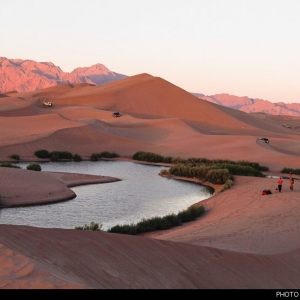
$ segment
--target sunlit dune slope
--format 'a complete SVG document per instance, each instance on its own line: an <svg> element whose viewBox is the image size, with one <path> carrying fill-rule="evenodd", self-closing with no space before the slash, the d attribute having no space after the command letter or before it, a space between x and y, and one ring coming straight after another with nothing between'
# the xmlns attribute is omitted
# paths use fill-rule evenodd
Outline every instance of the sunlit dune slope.
<svg viewBox="0 0 300 300"><path fill-rule="evenodd" d="M66 85L49 88L32 95L37 99L36 104L39 104L40 98L45 98L49 101L53 102L56 108L67 106L84 106L91 107L112 112L119 111L123 114L128 114L135 117L148 119L155 118L179 118L186 121L200 122L213 127L224 127L225 123L229 129L236 131L242 129L247 130L248 126L244 123L250 123L246 113L243 113L213 104L204 100L199 99L182 89L161 78L151 76L147 74L142 74L114 82L99 86L91 86L86 84L74 85ZM259 120L256 120L256 124L265 124Z"/></svg>
<svg viewBox="0 0 300 300"><path fill-rule="evenodd" d="M131 156L138 151L150 151L165 155L189 157L225 158L234 160L243 153L244 159L267 163L270 155L283 155L287 159L284 163L290 165L294 156L298 157L300 152L299 137L300 118L293 118L293 130L282 127L286 121L284 116L268 116L264 114L249 114L205 101L161 78L145 74L141 74L99 86L87 84L65 84L32 92L8 94L0 99L0 119L2 134L2 141L0 145L0 160L17 151L25 157L31 157L37 149L63 150L89 157L93 152L112 151L124 156ZM268 145L259 140L261 136L267 137L272 141ZM54 104L51 108L44 106L42 101L49 101ZM117 118L112 117L113 111L119 111L122 116Z"/></svg>
<svg viewBox="0 0 300 300"><path fill-rule="evenodd" d="M145 74L130 77L114 82L99 86L92 86L88 84L65 84L41 90L37 92L13 94L13 97L7 97L3 100L0 111L4 115L2 111L17 110L33 104L43 109L39 113L49 113L42 103L43 99L50 101L54 104L52 110L57 110L64 107L87 107L111 112L116 111L139 118L153 119L158 118L178 118L187 122L196 129L205 133L206 128L208 134L247 134L255 129L285 133L285 131L281 124L260 118L235 110L217 105L198 98L178 87L163 79ZM38 112L35 109L34 114Z"/></svg>
<svg viewBox="0 0 300 300"><path fill-rule="evenodd" d="M218 288L293 288L297 287L299 271L293 267L294 262L299 263L299 251L289 253L284 256L276 255L259 255L235 252L188 244L154 240L136 236L87 231L39 228L34 228L23 226L9 226L1 225L0 238L5 245L0 251L6 259L6 265L9 267L17 264L30 265L32 269L25 272L17 271L17 279L10 274L5 277L7 281L0 283L3 287L10 288L14 286L22 287L22 283L27 287L30 282L35 286L56 288L71 287L98 288L152 289L205 288L213 289ZM8 256L6 246L14 253L22 253L22 255ZM59 277L61 286L56 282ZM39 249L37 253L31 250ZM42 271L46 277L41 276ZM7 257L11 258L8 262Z"/></svg>
<svg viewBox="0 0 300 300"><path fill-rule="evenodd" d="M295 251L300 248L299 229L298 221L300 212L299 201L299 185L293 193L289 189L288 179L284 179L283 185L284 189L282 193L276 192L277 183L277 179L271 178L264 178L241 176L235 176L234 182L234 186L224 193L220 193L202 202L206 209L205 216L174 230L155 232L151 235L161 240L167 240L202 245L247 253L274 254L287 253ZM261 191L265 188L270 188L274 193L266 197L262 196Z"/></svg>
<svg viewBox="0 0 300 300"><path fill-rule="evenodd" d="M40 115L21 117L13 117L9 118L5 117L0 117L0 143L2 146L7 145L26 142L36 140L42 137L48 136L59 129L64 128L77 127L81 125L80 123L76 122L70 121L62 117L57 114L48 114L46 115Z"/></svg>

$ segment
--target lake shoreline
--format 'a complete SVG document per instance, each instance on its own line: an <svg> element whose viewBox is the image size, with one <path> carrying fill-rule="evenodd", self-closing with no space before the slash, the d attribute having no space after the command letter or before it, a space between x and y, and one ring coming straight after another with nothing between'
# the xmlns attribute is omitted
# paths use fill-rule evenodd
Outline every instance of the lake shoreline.
<svg viewBox="0 0 300 300"><path fill-rule="evenodd" d="M51 204L70 200L76 198L76 194L69 188L72 187L91 184L101 184L119 181L122 180L117 178L108 176L93 175L76 173L59 172L41 171L42 172L24 170L16 168L8 168L0 167L0 174L2 178L1 187L0 209L3 208L19 207ZM196 183L202 185L212 187L215 191L212 196L220 191L222 185L216 185L193 178L189 178L177 176L173 176L169 177L161 175L166 178L169 178ZM24 196L21 191L17 194L12 195L9 189L16 190L20 184L19 180L24 181L25 177L30 178L30 174L34 176L35 185L28 183L26 187L28 191ZM103 159L103 161L122 161L136 163L145 165L162 166L169 167L173 164L157 163L152 163L141 161L137 161L126 157L122 158ZM60 189L60 194L52 193L51 189L41 195L35 187L38 185L43 186L45 181L50 182L49 175L51 178L52 188L55 190ZM24 174L20 175L18 171L20 171ZM43 160L44 163L49 161ZM64 188L60 186L63 184Z"/></svg>

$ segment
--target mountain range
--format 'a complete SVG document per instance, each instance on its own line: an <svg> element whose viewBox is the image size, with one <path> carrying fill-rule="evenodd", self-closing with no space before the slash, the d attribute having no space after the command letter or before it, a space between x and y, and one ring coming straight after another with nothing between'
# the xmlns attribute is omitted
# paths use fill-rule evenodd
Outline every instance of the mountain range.
<svg viewBox="0 0 300 300"><path fill-rule="evenodd" d="M208 101L220 105L228 107L249 113L264 113L274 115L279 115L300 116L300 103L285 103L283 102L273 103L267 100L258 99L258 98L253 99L246 96L240 97L223 93L222 94L218 94L207 96L203 94L197 93L192 93L197 97Z"/></svg>
<svg viewBox="0 0 300 300"><path fill-rule="evenodd" d="M126 75L119 74L111 71L102 64L96 64L90 67L79 67L70 72L64 72L57 66L50 62L37 62L32 60L12 59L8 59L4 57L0 57L0 93L11 92L11 91L24 92L38 90L62 84L88 83L89 84L100 85L127 77Z"/></svg>
<svg viewBox="0 0 300 300"><path fill-rule="evenodd" d="M89 67L79 67L70 72L64 72L57 66L50 62L37 62L33 60L13 59L8 59L4 57L0 57L0 93L6 93L14 91L19 92L24 92L38 90L58 85L65 84L87 83L93 85L99 85L129 77L126 75L117 73L110 70L102 64L98 63ZM256 98L255 99L245 96L241 97L227 94L217 94L208 96L200 93L192 93L194 96L213 103L249 113L264 113L274 115L300 116L300 103L286 103L282 102L276 103L272 103L269 101Z"/></svg>

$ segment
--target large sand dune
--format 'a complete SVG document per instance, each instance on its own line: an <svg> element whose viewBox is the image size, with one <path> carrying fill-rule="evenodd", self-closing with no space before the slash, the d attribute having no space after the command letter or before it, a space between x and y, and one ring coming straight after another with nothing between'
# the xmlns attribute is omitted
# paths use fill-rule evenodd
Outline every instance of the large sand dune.
<svg viewBox="0 0 300 300"><path fill-rule="evenodd" d="M171 230L134 236L72 230L36 228L23 226L0 225L0 288L187 288L300 289L300 253L299 222L300 218L299 199L300 187L297 179L293 193L288 189L288 180L284 179L283 192L265 196L260 195L263 188L276 188L276 178L236 177L232 188L205 201L206 213L198 220ZM2 94L0 100L0 161L13 161L10 156L17 153L23 161L39 161L33 154L38 149L65 151L79 154L87 160L93 152L112 151L118 153L122 159L129 159L136 152L142 150L169 156L217 158L254 161L270 168L269 174L279 175L283 167L300 168L300 119L293 118L293 129L282 127L286 120L285 116L273 116L262 114L248 114L214 104L198 98L162 79L144 73L100 86L85 84L57 86L34 92ZM103 183L118 179L75 174L71 175L4 168L0 168L0 201L3 206L25 205L70 199L75 196L69 187L78 184ZM42 106L42 100L52 101L53 107ZM113 111L119 111L123 116L116 118L112 116ZM271 143L265 144L259 137L268 137Z"/></svg>

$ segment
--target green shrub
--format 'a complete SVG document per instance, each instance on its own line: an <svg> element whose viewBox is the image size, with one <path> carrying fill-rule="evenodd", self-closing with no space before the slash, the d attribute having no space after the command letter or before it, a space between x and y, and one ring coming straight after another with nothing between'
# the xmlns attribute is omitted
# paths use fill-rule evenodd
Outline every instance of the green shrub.
<svg viewBox="0 0 300 300"><path fill-rule="evenodd" d="M17 154L13 154L9 157L16 160L20 160L20 156Z"/></svg>
<svg viewBox="0 0 300 300"><path fill-rule="evenodd" d="M91 222L90 225L84 224L86 225L82 226L75 227L75 229L80 230L84 230L97 231L101 231L102 229L102 224L94 223L96 222Z"/></svg>
<svg viewBox="0 0 300 300"><path fill-rule="evenodd" d="M234 161L218 159L213 160L209 160L204 158L189 158L185 160L176 157L172 159L172 162L177 162L168 170L163 170L159 174L167 177L172 175L177 176L191 178L195 178L205 182L207 181L214 184L224 184L222 191L229 188L233 185L233 175L247 176L264 177L266 176L262 173L262 170L269 170L268 167L261 166L257 163L255 163L244 161L234 162ZM287 169L286 172L290 172L290 169ZM300 169L299 172L300 175Z"/></svg>
<svg viewBox="0 0 300 300"><path fill-rule="evenodd" d="M205 210L203 206L197 206L195 205L190 207L186 210L179 212L178 215L172 214L167 215L163 217L155 217L148 219L144 219L136 224L124 225L117 225L109 229L108 232L113 233L128 234L133 235L160 230L164 230L172 228L178 226L182 225L182 223L192 221L199 217Z"/></svg>
<svg viewBox="0 0 300 300"><path fill-rule="evenodd" d="M286 173L289 174L292 170L292 173L296 175L300 175L300 169L285 168L283 169L282 169L281 173Z"/></svg>
<svg viewBox="0 0 300 300"><path fill-rule="evenodd" d="M13 163L5 162L3 163L1 163L0 166L1 167L13 168L17 168L21 169L21 167L17 165L11 164Z"/></svg>
<svg viewBox="0 0 300 300"><path fill-rule="evenodd" d="M100 157L109 158L115 158L120 156L116 153L114 152L112 152L104 151L99 154Z"/></svg>
<svg viewBox="0 0 300 300"><path fill-rule="evenodd" d="M163 217L155 217L148 219L142 219L142 221L137 224L137 229L138 233L150 232L153 231L169 229L173 227L181 225L180 219L174 214L170 214Z"/></svg>
<svg viewBox="0 0 300 300"><path fill-rule="evenodd" d="M58 157L59 160L64 159L71 159L69 160L73 159L73 157L72 153L71 153L67 151L54 151L50 153L50 160L52 156Z"/></svg>
<svg viewBox="0 0 300 300"><path fill-rule="evenodd" d="M140 151L136 152L132 157L132 159L137 160L141 160L139 161L145 160L144 158L146 154L146 152Z"/></svg>
<svg viewBox="0 0 300 300"><path fill-rule="evenodd" d="M36 157L43 159L46 158L50 158L50 154L48 150L45 150L44 149L40 150L35 151L35 153L34 153Z"/></svg>
<svg viewBox="0 0 300 300"><path fill-rule="evenodd" d="M236 164L238 165L247 166L251 167L259 171L269 171L269 168L264 166L260 166L257 162L239 161ZM231 162L231 164L233 163L235 162Z"/></svg>
<svg viewBox="0 0 300 300"><path fill-rule="evenodd" d="M117 225L109 229L107 232L112 233L126 234L133 235L137 235L138 233L137 229L137 225L132 224L130 225Z"/></svg>
<svg viewBox="0 0 300 300"><path fill-rule="evenodd" d="M93 153L92 155L91 153L90 160L93 161L98 161L99 157L99 155L95 153Z"/></svg>
<svg viewBox="0 0 300 300"><path fill-rule="evenodd" d="M54 151L50 152L47 150L39 150L35 152L35 156L36 156L39 158L50 158L51 161L57 161L63 159L69 159L69 160L73 159L73 154L67 151Z"/></svg>
<svg viewBox="0 0 300 300"><path fill-rule="evenodd" d="M40 171L41 171L41 166L37 163L30 163L26 168L27 170Z"/></svg>
<svg viewBox="0 0 300 300"><path fill-rule="evenodd" d="M109 229L108 232L113 233L117 233L135 235L146 232L150 232L160 230L169 229L176 226L181 225L179 218L173 214L163 217L155 217L148 219L144 219L136 224L126 225L117 225Z"/></svg>
<svg viewBox="0 0 300 300"><path fill-rule="evenodd" d="M196 178L200 180L205 181L207 180L207 173L211 170L210 167L206 166L199 166L193 167L183 164L175 164L177 165L173 165L169 170L170 174L176 176L181 176L189 178Z"/></svg>
<svg viewBox="0 0 300 300"><path fill-rule="evenodd" d="M230 164L218 164L220 165L215 165L211 166L211 168L216 169L228 169L231 174L235 175L246 176L265 177L265 175L259 170L249 165Z"/></svg>
<svg viewBox="0 0 300 300"><path fill-rule="evenodd" d="M54 162L58 162L59 160L59 156L55 154L52 154L50 158L50 161Z"/></svg>
<svg viewBox="0 0 300 300"><path fill-rule="evenodd" d="M203 158L188 158L187 160L187 164L194 165L204 165L211 164L211 161L209 159Z"/></svg>
<svg viewBox="0 0 300 300"><path fill-rule="evenodd" d="M286 173L287 174L294 171L292 168L286 168L286 167L282 169L281 172L282 173Z"/></svg>
<svg viewBox="0 0 300 300"><path fill-rule="evenodd" d="M220 191L221 192L222 192L230 188L234 185L234 183L232 179L228 179L225 183Z"/></svg>
<svg viewBox="0 0 300 300"><path fill-rule="evenodd" d="M225 184L225 183L230 176L230 173L228 169L218 169L216 170L212 169L207 172L206 177L207 181L208 181L214 184Z"/></svg>
<svg viewBox="0 0 300 300"><path fill-rule="evenodd" d="M152 153L153 152L148 152L138 151L131 157L135 160L151 162L160 163L158 162L163 162L164 157L158 154Z"/></svg>
<svg viewBox="0 0 300 300"><path fill-rule="evenodd" d="M196 205L189 207L189 209L185 210L182 211L178 213L178 217L182 223L188 222L196 220L199 216L203 214L204 210L204 207L202 206L194 206Z"/></svg>
<svg viewBox="0 0 300 300"><path fill-rule="evenodd" d="M167 157L163 157L163 162L166 163L171 163L173 158L172 156L165 156Z"/></svg>
<svg viewBox="0 0 300 300"><path fill-rule="evenodd" d="M73 156L73 160L76 162L78 162L82 161L82 157L78 154L74 154Z"/></svg>
<svg viewBox="0 0 300 300"><path fill-rule="evenodd" d="M171 159L171 163L176 164L182 163L184 161L181 157L177 156L178 157L174 157Z"/></svg>

